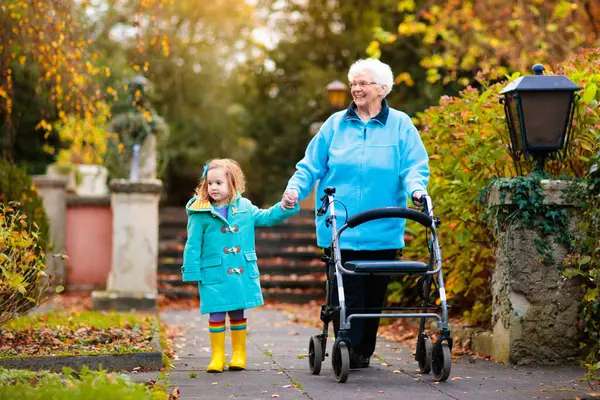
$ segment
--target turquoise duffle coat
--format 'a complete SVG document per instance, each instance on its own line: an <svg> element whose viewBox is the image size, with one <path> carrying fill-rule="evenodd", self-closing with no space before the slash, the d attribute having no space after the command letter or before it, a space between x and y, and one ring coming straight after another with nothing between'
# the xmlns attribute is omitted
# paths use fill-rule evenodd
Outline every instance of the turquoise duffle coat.
<svg viewBox="0 0 600 400"><path fill-rule="evenodd" d="M198 282L201 302L200 310L202 314L217 312L223 312L262 306L264 302L261 290L255 245L255 226L269 226L277 224L300 210L298 204L294 209L282 210L279 203L268 209L260 209L252 204L250 200L238 195L231 203L227 220L215 211L208 201L202 202L194 196L186 205L188 217L187 232L188 236L183 255L182 277L185 282Z"/></svg>

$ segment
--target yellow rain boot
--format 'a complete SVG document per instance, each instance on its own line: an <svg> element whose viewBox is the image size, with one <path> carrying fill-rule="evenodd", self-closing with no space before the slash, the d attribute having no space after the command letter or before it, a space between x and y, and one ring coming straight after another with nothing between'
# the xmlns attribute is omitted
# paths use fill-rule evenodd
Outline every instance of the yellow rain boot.
<svg viewBox="0 0 600 400"><path fill-rule="evenodd" d="M230 320L230 329L231 333L233 354L229 364L229 370L244 370L246 365L246 336L247 319L244 319L238 320Z"/></svg>
<svg viewBox="0 0 600 400"><path fill-rule="evenodd" d="M210 339L212 350L212 355L210 363L207 368L207 372L216 372L218 373L223 372L226 363L225 354L225 321L213 322L209 322Z"/></svg>

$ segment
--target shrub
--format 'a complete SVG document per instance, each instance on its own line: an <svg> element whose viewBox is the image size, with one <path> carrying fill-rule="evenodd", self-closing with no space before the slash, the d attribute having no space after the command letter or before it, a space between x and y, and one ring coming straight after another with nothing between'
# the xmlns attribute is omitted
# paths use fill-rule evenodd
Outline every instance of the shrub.
<svg viewBox="0 0 600 400"><path fill-rule="evenodd" d="M32 229L27 229L27 222L24 214L14 207L17 203L4 204L0 202L0 327L8 321L39 303L44 293L44 288L48 281L44 279L46 267L45 262L45 253L39 244L39 229L34 221Z"/></svg>
<svg viewBox="0 0 600 400"><path fill-rule="evenodd" d="M600 92L597 87L600 83L600 49L583 51L563 66L563 72L567 74L577 83L584 88L577 110L577 122L576 131L580 147L597 156L590 158L588 163L594 163L587 177L585 189L583 195L583 221L580 227L582 234L576 238L573 244L573 251L565 260L565 266L564 275L568 277L577 276L583 278L585 293L580 307L579 326L587 340L588 354L583 364L587 369L586 376L590 383L595 382L597 389L600 384L600 171L598 167L600 160L600 113L598 106L600 99ZM587 154L582 156L584 161L588 161Z"/></svg>
<svg viewBox="0 0 600 400"><path fill-rule="evenodd" d="M0 326L9 320L39 303L43 295L45 286L49 281L44 278L46 269L45 260L45 251L49 241L49 224L40 198L25 171L5 161L0 161Z"/></svg>
<svg viewBox="0 0 600 400"><path fill-rule="evenodd" d="M429 189L437 213L442 219L442 226L440 230L447 295L450 303L464 311L468 322L484 324L489 321L491 306L489 283L494 266L494 259L491 232L482 222L484 207L477 199L492 179L526 174L532 170L532 162L522 159L517 164L510 158L509 139L499 94L508 82L491 83L481 72L476 79L482 85L479 89L468 87L457 97L441 97L439 106L432 107L417 115L423 141L430 155L431 175ZM566 63L562 71L583 88L575 116L575 124L567 158L549 161L545 169L554 176L566 175L574 177L582 177L588 172L590 159L598 149L598 137L597 84L600 80L598 60L600 54L599 50L585 50ZM424 237L415 237L405 253L410 256L412 249L426 249ZM517 78L519 74L514 74L509 80ZM411 240L410 225L407 232Z"/></svg>
<svg viewBox="0 0 600 400"><path fill-rule="evenodd" d="M27 225L27 229L31 229L35 223L39 232L38 244L42 249L46 249L49 242L49 223L44 209L42 200L25 169L12 164L5 160L0 160L0 203L7 204L11 202L19 202L18 208L25 219Z"/></svg>

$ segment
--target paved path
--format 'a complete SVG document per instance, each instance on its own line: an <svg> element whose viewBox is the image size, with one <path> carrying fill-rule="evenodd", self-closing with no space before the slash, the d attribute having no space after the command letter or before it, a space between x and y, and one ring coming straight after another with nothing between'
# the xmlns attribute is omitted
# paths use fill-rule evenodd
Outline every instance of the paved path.
<svg viewBox="0 0 600 400"><path fill-rule="evenodd" d="M226 371L220 374L208 374L204 370L210 359L210 348L207 327L207 318L194 311L169 311L160 315L165 323L189 326L186 335L175 340L176 353L175 368L169 373L171 384L180 388L182 399L270 399L274 398L311 400L388 399L394 398L421 399L591 399L588 384L580 381L585 371L579 367L508 367L488 361L466 357L454 360L450 379L443 383L435 383L431 375L420 375L412 355L413 349L407 346L380 339L370 368L351 370L347 383L339 384L335 382L331 368L331 357L326 357L320 376L311 375L308 369L307 349L310 336L318 332L313 328L295 324L282 312L259 309L248 312L249 339L248 344L248 362L246 371ZM147 379L149 373L139 374L137 380ZM231 354L228 336L227 354ZM329 352L332 340L328 340Z"/></svg>

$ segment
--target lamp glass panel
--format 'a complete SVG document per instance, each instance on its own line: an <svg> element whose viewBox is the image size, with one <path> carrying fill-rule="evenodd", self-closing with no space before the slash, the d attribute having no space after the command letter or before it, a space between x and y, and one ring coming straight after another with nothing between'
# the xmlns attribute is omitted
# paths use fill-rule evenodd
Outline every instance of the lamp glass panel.
<svg viewBox="0 0 600 400"><path fill-rule="evenodd" d="M520 121L519 116L517 104L517 100L511 93L505 97L505 99L510 120L508 121L510 132L512 139L512 143L514 150L519 151L524 150L523 142L522 138Z"/></svg>
<svg viewBox="0 0 600 400"><path fill-rule="evenodd" d="M526 145L528 149L560 150L562 146L564 137L566 130L566 124L569 113L572 96L572 92L568 91L545 91L541 92L520 92L524 117L524 122L526 129Z"/></svg>
<svg viewBox="0 0 600 400"><path fill-rule="evenodd" d="M330 90L328 94L329 96L329 101L332 107L336 109L340 109L344 107L345 106L345 102L346 92L342 90Z"/></svg>

